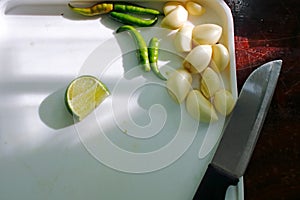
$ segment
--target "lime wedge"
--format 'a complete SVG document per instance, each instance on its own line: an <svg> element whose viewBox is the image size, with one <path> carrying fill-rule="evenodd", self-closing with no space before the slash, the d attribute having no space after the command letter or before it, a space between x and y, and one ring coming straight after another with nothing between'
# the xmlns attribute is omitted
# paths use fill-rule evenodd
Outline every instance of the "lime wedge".
<svg viewBox="0 0 300 200"><path fill-rule="evenodd" d="M99 80L95 77L87 75L85 75L77 78L72 81L67 88L65 94L65 102L68 109L70 113L74 115L75 118L79 120L79 121L83 119L95 109L110 93L107 87Z"/></svg>

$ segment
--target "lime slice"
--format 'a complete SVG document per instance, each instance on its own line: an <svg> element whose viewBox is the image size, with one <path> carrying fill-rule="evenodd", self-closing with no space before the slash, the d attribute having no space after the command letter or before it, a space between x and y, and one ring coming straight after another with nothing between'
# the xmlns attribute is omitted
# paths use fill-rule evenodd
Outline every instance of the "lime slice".
<svg viewBox="0 0 300 200"><path fill-rule="evenodd" d="M72 81L69 85L66 90L65 97L65 102L68 109L70 113L74 115L75 118L79 120L79 121L83 119L95 109L110 93L107 87L99 80L95 77L87 75L85 75L77 78Z"/></svg>

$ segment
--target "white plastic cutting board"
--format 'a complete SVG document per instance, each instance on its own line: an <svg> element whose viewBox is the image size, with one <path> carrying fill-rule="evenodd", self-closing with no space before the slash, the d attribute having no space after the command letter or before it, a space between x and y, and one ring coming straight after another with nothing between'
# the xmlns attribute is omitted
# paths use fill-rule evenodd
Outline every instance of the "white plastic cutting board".
<svg viewBox="0 0 300 200"><path fill-rule="evenodd" d="M52 1L0 0L0 178L0 200L28 199L33 200L84 200L117 200L121 199L128 200L136 199L151 200L191 200L194 193L213 155L225 122L224 118L213 124L200 124L189 117L183 105L179 106L170 99L162 82L151 73L144 73L137 64L135 53L135 46L128 34L124 33L116 35L114 32L120 24L112 21L107 16L87 20L71 12L67 6L68 1L58 0ZM107 85L112 94L90 115L80 123L74 123L64 105L64 91L70 81L82 74L95 75ZM221 40L228 48L231 55L230 69L223 74L225 85L237 97L236 85L232 19L229 10L222 0L198 0L207 8L207 14L201 18L191 18L194 23L216 23L222 25L225 33ZM180 66L184 55L176 53L172 45L174 32L162 29L158 27L138 29L148 42L153 35L162 39L159 64L162 68L163 73L167 74ZM229 187L226 200L243 200L243 183L242 179L237 187ZM161 8L164 2L157 1L140 3L143 5Z"/></svg>

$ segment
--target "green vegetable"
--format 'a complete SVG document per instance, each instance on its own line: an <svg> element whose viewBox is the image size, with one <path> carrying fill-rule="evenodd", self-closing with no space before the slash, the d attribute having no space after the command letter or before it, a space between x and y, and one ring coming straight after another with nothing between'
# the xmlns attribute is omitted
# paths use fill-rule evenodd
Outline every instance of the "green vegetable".
<svg viewBox="0 0 300 200"><path fill-rule="evenodd" d="M77 13L86 16L98 16L98 15L110 13L110 14L114 20L115 19L121 22L126 24L130 24L140 26L150 26L156 23L158 19L157 15L161 15L160 11L154 9L142 7L134 4L125 3L105 2L103 3L97 3L90 7L75 7L70 4L71 3L68 4L71 9L72 10ZM128 13L143 14L141 15L147 14L154 15L154 18L148 19L146 19L128 14Z"/></svg>
<svg viewBox="0 0 300 200"><path fill-rule="evenodd" d="M94 6L88 7L76 7L72 6L69 2L68 7L69 5L70 9L79 14L86 16L95 16L103 14L108 13L114 9L112 3L99 3L92 5Z"/></svg>
<svg viewBox="0 0 300 200"><path fill-rule="evenodd" d="M154 37L150 40L148 50L150 65L150 66L152 70L155 74L158 77L163 80L167 80L161 73L159 70L157 62L158 61L159 47L159 42L158 38Z"/></svg>
<svg viewBox="0 0 300 200"><path fill-rule="evenodd" d="M154 9L142 7L134 4L122 3L115 3L113 7L114 7L113 11L126 12L141 14L146 14L159 15L162 13L159 11Z"/></svg>
<svg viewBox="0 0 300 200"><path fill-rule="evenodd" d="M151 26L155 24L158 21L158 17L156 16L152 19L145 19L133 16L125 13L121 13L112 11L112 12L109 13L112 18L122 23L127 24L139 26L145 27L146 26Z"/></svg>
<svg viewBox="0 0 300 200"><path fill-rule="evenodd" d="M147 72L151 70L148 54L148 50L147 45L142 36L133 26L129 25L124 25L119 28L118 28L116 32L119 33L125 31L129 31L134 38L138 46L138 55L140 62L143 67L144 71L146 71Z"/></svg>

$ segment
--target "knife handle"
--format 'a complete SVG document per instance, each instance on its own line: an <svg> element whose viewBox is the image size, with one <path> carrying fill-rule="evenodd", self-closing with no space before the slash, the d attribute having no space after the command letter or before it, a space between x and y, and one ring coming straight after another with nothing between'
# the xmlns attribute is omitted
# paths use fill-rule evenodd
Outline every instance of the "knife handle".
<svg viewBox="0 0 300 200"><path fill-rule="evenodd" d="M227 189L230 185L237 185L239 179L226 174L222 171L210 164L207 169L203 178L197 190L193 199L194 200L224 200L225 198L226 193Z"/></svg>

